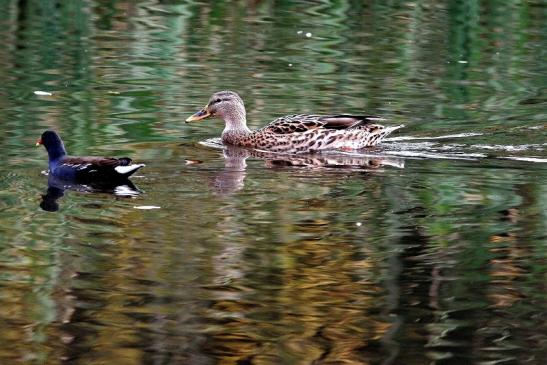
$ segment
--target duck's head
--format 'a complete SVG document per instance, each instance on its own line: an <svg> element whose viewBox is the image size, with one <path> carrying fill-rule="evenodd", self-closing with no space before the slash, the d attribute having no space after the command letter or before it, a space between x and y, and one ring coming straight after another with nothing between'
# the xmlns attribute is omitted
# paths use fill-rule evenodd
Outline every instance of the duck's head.
<svg viewBox="0 0 547 365"><path fill-rule="evenodd" d="M40 138L36 143L36 147L37 146L43 145L46 149L51 159L63 156L66 154L65 148L63 143L59 135L55 131L51 130L46 130L48 131L43 132Z"/></svg>
<svg viewBox="0 0 547 365"><path fill-rule="evenodd" d="M186 122L191 122L203 120L212 117L218 117L222 119L227 123L245 123L245 117L246 113L243 101L239 95L232 91L221 91L213 94L209 100L205 107L186 119Z"/></svg>

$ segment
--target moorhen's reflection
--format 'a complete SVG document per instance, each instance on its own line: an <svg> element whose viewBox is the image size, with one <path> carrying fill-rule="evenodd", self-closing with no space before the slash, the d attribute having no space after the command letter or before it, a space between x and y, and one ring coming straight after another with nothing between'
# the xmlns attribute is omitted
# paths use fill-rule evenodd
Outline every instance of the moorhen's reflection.
<svg viewBox="0 0 547 365"><path fill-rule="evenodd" d="M264 160L266 167L272 168L289 166L296 167L325 168L346 168L375 169L385 166L390 166L400 168L404 168L404 159L395 157L375 156L335 152L316 154L286 154L261 151L226 145L222 147L225 161L225 169L214 177L214 187L217 192L224 194L229 194L241 190L244 186L244 181L246 174L247 158L251 157Z"/></svg>
<svg viewBox="0 0 547 365"><path fill-rule="evenodd" d="M38 206L45 211L54 212L59 210L59 206L58 199L63 198L65 190L69 190L81 192L110 193L119 196L134 196L139 194L140 192L136 186L128 179L114 182L105 182L103 181L91 182L84 184L79 184L62 180L50 175L48 178L48 186L46 194L42 195L42 200Z"/></svg>
<svg viewBox="0 0 547 365"><path fill-rule="evenodd" d="M51 186L48 181L48 186L46 194L42 195L42 200L40 203L40 207L43 211L54 212L59 210L59 205L57 201L60 198L64 196L64 188L62 188L52 185Z"/></svg>

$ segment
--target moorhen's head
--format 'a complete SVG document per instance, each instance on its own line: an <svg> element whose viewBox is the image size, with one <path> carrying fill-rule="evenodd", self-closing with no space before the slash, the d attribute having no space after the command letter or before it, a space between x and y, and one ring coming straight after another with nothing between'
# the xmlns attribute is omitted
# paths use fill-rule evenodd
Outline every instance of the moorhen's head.
<svg viewBox="0 0 547 365"><path fill-rule="evenodd" d="M36 142L36 146L43 145L46 149L49 155L50 159L60 157L66 154L65 148L63 142L60 137L56 132L51 130L47 130L42 134L40 139Z"/></svg>

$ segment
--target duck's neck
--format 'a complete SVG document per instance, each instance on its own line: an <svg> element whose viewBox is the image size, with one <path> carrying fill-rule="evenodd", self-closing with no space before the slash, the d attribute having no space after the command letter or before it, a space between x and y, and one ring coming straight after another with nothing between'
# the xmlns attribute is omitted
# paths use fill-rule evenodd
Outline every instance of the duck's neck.
<svg viewBox="0 0 547 365"><path fill-rule="evenodd" d="M244 109L235 109L230 113L226 114L223 118L225 123L225 127L222 136L222 141L232 144L237 145L237 139L252 132L247 126L246 121L246 114Z"/></svg>

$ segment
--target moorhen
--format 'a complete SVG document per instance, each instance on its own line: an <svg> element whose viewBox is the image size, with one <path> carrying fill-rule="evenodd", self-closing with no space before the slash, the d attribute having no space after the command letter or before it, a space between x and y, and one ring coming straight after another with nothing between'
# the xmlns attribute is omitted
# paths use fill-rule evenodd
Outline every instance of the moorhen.
<svg viewBox="0 0 547 365"><path fill-rule="evenodd" d="M60 137L55 131L47 130L42 134L41 138L37 141L36 145L44 145L48 153L49 161L49 173L56 178L80 183L101 181L108 182L113 182L126 180L145 164L132 164L132 160L126 157L118 158L88 156L80 157L67 155L63 142Z"/></svg>

